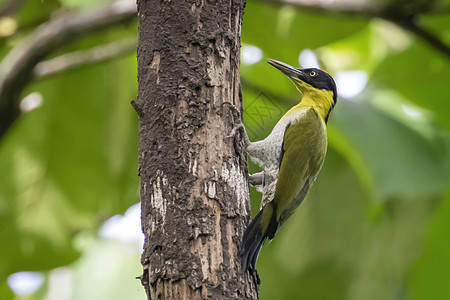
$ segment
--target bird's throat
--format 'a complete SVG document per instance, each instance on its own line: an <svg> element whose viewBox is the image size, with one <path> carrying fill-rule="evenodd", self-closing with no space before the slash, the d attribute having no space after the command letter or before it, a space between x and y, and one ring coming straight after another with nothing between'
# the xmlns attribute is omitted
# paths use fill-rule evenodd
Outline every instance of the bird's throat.
<svg viewBox="0 0 450 300"><path fill-rule="evenodd" d="M330 112L334 105L333 95L333 91L315 89L311 90L302 91L303 96L299 106L304 107L313 107L324 121L326 121Z"/></svg>

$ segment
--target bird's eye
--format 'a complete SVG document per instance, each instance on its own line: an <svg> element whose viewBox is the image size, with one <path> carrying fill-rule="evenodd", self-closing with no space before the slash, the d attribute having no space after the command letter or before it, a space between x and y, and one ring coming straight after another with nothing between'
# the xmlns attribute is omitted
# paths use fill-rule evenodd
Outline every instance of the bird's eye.
<svg viewBox="0 0 450 300"><path fill-rule="evenodd" d="M314 71L312 71L308 74L312 77L314 77L318 74Z"/></svg>

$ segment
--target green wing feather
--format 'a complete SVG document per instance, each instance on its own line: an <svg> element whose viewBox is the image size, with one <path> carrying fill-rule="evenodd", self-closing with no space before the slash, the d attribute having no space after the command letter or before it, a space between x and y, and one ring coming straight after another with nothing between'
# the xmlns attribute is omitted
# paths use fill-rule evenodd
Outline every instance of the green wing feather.
<svg viewBox="0 0 450 300"><path fill-rule="evenodd" d="M275 193L274 200L266 204L249 225L244 233L241 251L242 267L244 270L249 269L255 277L256 271L256 263L259 252L266 239L272 239L278 229L283 223L294 211L305 197L311 185L314 181L323 163L325 156L327 143L325 123L319 116L315 110L311 108L298 120L288 125L286 128L280 156L280 169Z"/></svg>
<svg viewBox="0 0 450 300"><path fill-rule="evenodd" d="M277 222L283 223L293 212L298 206L306 195L310 185L313 183L323 163L326 153L327 141L325 125L314 109L309 109L297 122L291 123L285 132L283 144L283 157L281 162L274 200L275 209L277 214L276 218Z"/></svg>

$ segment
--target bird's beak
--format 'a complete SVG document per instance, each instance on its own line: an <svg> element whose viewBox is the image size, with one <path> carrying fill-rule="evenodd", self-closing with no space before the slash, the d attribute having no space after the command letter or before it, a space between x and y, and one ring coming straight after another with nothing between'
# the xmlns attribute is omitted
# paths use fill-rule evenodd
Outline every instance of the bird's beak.
<svg viewBox="0 0 450 300"><path fill-rule="evenodd" d="M287 64L276 60L270 59L268 59L268 63L276 68L282 72L286 75L292 80L298 81L299 77L303 75L302 71Z"/></svg>

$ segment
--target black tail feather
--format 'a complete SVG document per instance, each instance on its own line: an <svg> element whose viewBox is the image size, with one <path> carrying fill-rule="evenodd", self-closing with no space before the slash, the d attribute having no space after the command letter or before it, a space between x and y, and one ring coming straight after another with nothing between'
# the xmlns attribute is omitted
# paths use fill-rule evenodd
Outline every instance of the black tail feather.
<svg viewBox="0 0 450 300"><path fill-rule="evenodd" d="M278 224L276 221L276 213L275 209L272 209L272 214L269 225L267 227L266 231L262 233L262 226L261 221L264 207L255 217L248 226L245 230L242 243L241 254L242 269L244 270L248 269L253 272L256 272L256 264L258 256L262 246L267 238L272 239L274 235L278 228ZM272 206L272 203L267 204Z"/></svg>
<svg viewBox="0 0 450 300"><path fill-rule="evenodd" d="M241 261L243 270L249 269L254 256L258 253L263 241L264 241L261 225L262 210L260 211L251 222L245 230L242 242L241 249Z"/></svg>

